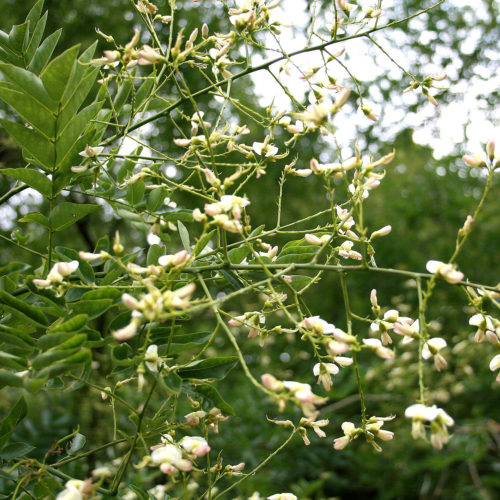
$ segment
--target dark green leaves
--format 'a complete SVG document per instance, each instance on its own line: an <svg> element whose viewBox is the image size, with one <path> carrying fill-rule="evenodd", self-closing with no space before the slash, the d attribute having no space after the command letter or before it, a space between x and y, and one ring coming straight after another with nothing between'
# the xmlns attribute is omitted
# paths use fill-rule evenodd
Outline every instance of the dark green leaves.
<svg viewBox="0 0 500 500"><path fill-rule="evenodd" d="M204 379L223 379L237 363L238 358L233 356L228 356L226 357L222 357L210 358L202 360L197 360L178 370L178 374L183 378Z"/></svg>
<svg viewBox="0 0 500 500"><path fill-rule="evenodd" d="M32 169L24 168L7 168L1 170L1 173L9 176L23 182L39 192L44 196L49 197L51 196L51 182L44 173ZM1 89L0 87L0 98L1 96Z"/></svg>
<svg viewBox="0 0 500 500"><path fill-rule="evenodd" d="M91 204L77 204L68 202L64 202L57 205L50 215L50 223L52 228L56 231L60 231L65 229L75 223L80 219L91 213L92 213L99 209L99 205Z"/></svg>

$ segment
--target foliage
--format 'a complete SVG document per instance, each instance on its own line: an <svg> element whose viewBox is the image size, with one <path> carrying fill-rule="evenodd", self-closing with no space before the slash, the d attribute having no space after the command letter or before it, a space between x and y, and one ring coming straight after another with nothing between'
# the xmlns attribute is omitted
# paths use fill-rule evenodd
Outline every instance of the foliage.
<svg viewBox="0 0 500 500"><path fill-rule="evenodd" d="M182 2L129 2L126 7L142 27L125 23L99 31L104 51L73 45L57 53L60 29L44 36L49 17L38 0L23 23L0 35L0 98L6 107L1 123L11 152L3 156L3 206L24 195L14 231L3 234L5 263L0 266L0 379L5 415L0 424L0 489L5 498L221 498L322 499L354 495L358 498L491 498L498 486L498 425L491 393L500 361L500 321L495 317L500 289L492 281L497 240L493 191L499 164L491 139L481 155L435 159L429 149L416 145L405 129L391 143L372 148L379 117L367 100L372 88L384 87L379 78L364 84L354 76L343 50L362 40L386 55L409 82L395 84L381 98L389 102L394 92L420 93L414 108L437 105L444 75L420 76L426 65L404 68L385 46L415 19L428 17L430 26L443 20L442 1L409 9L360 8L344 1L312 3L305 45L296 51L286 49L285 27L279 20L279 2L211 2L208 7ZM258 105L250 80L264 71L276 81L289 108ZM357 110L370 128L347 144L337 142L341 128ZM293 77L301 80L307 92L294 87ZM295 62L308 54L312 67ZM444 176L437 173L442 165L451 166ZM381 447L388 466L380 467ZM111 2L106 8L117 9L123 3ZM453 468L466 473L451 477Z"/></svg>

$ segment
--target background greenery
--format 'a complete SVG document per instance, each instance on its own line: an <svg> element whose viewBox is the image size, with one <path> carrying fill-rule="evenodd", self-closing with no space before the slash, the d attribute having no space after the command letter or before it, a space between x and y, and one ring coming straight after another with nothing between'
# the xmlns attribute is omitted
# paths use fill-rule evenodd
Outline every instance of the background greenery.
<svg viewBox="0 0 500 500"><path fill-rule="evenodd" d="M431 379L433 396L455 418L454 437L441 453L410 438L409 423L401 415L417 393L415 374L400 371L409 359L397 358L391 365L363 359L371 412L376 415L397 414L391 427L397 437L385 445L382 456L360 440L341 453L333 451L332 440L342 421L359 419L359 403L355 396L353 374L347 371L337 378L321 415L331 420L327 440L312 439L309 449L297 438L259 474L242 483L237 494L246 499L255 490L264 495L290 490L301 499L357 498L362 499L494 499L500 490L500 414L497 389L487 368L487 347L473 344L456 356L449 348L447 373ZM396 148L397 154L381 187L372 193L368 202L367 226L374 229L391 223L394 232L378 242L376 258L380 266L422 271L428 258L446 260L454 246L456 232L475 205L484 180L461 167L462 144L451 154L437 159L432 149L414 142L411 129L399 129L389 120L359 131L359 145L382 154ZM452 84L490 78L498 69L498 58L490 55L497 50L498 2L482 0L463 7L444 5L422 20L433 42L422 44L417 30L405 25L395 30L405 32L405 48L414 74L427 74L426 66L431 62L444 68L453 62ZM29 415L16 432L20 440L33 442L35 456L42 457L58 440L78 427L94 447L109 440L110 408L103 405L92 390L83 388L76 392L49 392L29 397ZM247 462L248 471L284 440L287 432L266 421L266 416L277 417L277 412L253 388L242 390L244 377L237 367L230 383L221 382L218 387L225 400L231 402L237 416L222 424L225 432L211 440L212 450L222 449L227 463ZM79 42L85 48L95 40L94 25L124 44L130 37L134 24L130 3L124 0L101 2L92 0L45 1L49 14L46 33L64 27L57 53ZM498 190L495 186L466 250L458 260L459 268L473 281L495 285L499 267ZM244 356L253 373L271 372L280 378L310 381L310 363L299 338L284 335L269 340L262 349L256 340L245 343ZM92 252L99 240L119 230L126 247L146 248L146 233L113 215L101 212L91 215L58 235L58 245ZM349 281L352 307L360 315L369 314L368 296L372 288L377 287L381 305L416 310L415 288L397 277L378 277L361 273ZM439 286L429 312L451 347L472 335L467 322L472 310L446 285ZM42 212L47 209L38 198L19 194L1 208L2 233L9 238L14 228L29 239L31 247L42 252L46 246L45 235L33 225L16 225L16 220L35 208ZM293 180L285 185L286 222L310 215L312 203L318 211L328 207L327 200L319 196L319 178ZM249 182L246 192L252 204L252 227L269 223L269 213L274 213L280 173L280 162L257 182ZM319 286L310 288L306 301L316 306L314 313L340 326L343 321L340 286L336 276L324 276ZM206 21L213 32L229 28L222 3L215 10L210 2L178 1L180 20L187 33ZM147 141L153 147L174 155L173 128L168 120L159 120ZM0 129L0 168L24 166L19 148ZM399 78L381 76L363 83L366 88L378 89L384 100L389 102L403 87ZM40 260L3 240L0 244L0 267L16 259L37 268ZM94 467L117 456L106 450L101 456L90 455L87 460L68 465L66 474L85 478ZM0 0L3 30L24 19L26 6L16 1ZM295 152L304 166L310 158L325 152L311 135L295 144ZM261 90L253 88L250 78L234 85L234 96L253 106ZM498 90L476 101L487 117L495 118ZM404 0L389 14L395 17L420 9L422 2ZM4 415L16 398L12 389L0 391L0 406ZM460 50L471 29L480 32L473 50ZM102 316L95 328L107 333L114 314ZM213 115L208 104L210 96L204 95L198 103L209 121ZM247 296L245 310L259 309L261 302L257 296ZM225 341L219 339L211 348L219 354L231 351ZM12 179L0 175L0 196L11 188ZM178 192L175 199L179 206L191 206L192 200ZM185 77L193 91L204 86L186 72ZM171 232L167 248L180 248L179 237ZM123 397L138 405L141 400L133 389ZM262 138L253 127L247 144ZM443 93L441 102L456 100L454 93ZM421 126L435 127L433 120L423 117ZM105 355L98 352L96 361L101 362L105 373ZM0 278L4 289L10 288L9 278ZM165 98L174 97L175 89L166 89ZM211 327L200 318L199 330ZM108 47L100 40L96 54ZM183 112L189 117L194 110L185 105ZM86 201L73 193L67 200ZM241 312L241 303L234 301L233 309ZM0 491L10 486L0 478ZM484 10L488 14L483 20L476 15ZM130 423L124 420L119 424L126 430ZM151 485L162 480L151 476ZM195 223L187 227L196 234ZM419 112L416 104L409 112ZM274 241L281 246L287 239ZM155 2L162 9L165 2Z"/></svg>

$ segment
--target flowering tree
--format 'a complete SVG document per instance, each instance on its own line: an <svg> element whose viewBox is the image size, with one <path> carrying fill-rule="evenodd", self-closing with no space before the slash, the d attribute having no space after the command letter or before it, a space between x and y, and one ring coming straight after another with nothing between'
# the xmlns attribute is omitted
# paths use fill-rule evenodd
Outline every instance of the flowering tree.
<svg viewBox="0 0 500 500"><path fill-rule="evenodd" d="M2 266L0 341L0 382L17 400L1 424L0 443L5 494L15 498L230 498L297 438L309 447L313 433L330 443L331 454L357 446L361 437L378 453L384 442L397 440L393 430L397 407L382 415L367 396L374 370L390 370L399 359L410 383L404 394L404 431L440 450L448 443L455 422L431 390L436 371L445 375L452 352L460 357L464 344L483 343L481 364L500 373L500 322L494 315L500 288L470 281L455 265L480 217L498 166L493 140L486 143L484 155L465 155L462 161L485 181L477 205L457 231L456 242L445 261L436 260L430 248L420 270L380 267L376 260L377 239L391 235L391 225L368 227L371 193L392 177L385 170L398 159L395 149L382 155L362 150L355 141L335 147L336 131L355 109L375 126L379 117L343 54L361 38L390 59L408 80L400 92L421 92L424 102L433 106L446 74L417 77L395 60L377 37L394 27L435 10L444 0L388 22L381 4L369 8L339 0L333 2L327 16L314 15L303 48L288 50L285 26L279 20L280 1L240 1L220 9L232 26L225 32L213 32L206 23L186 34L176 23L176 1L164 12L147 0L132 4L141 26L125 41L99 31L109 47L100 54L75 46L53 57L60 32L44 37L43 0L34 5L25 22L0 35L0 97L15 114L1 121L4 129L23 151L24 167L1 169L14 183L1 202L31 188L46 201L46 210L28 212L19 221L47 239L44 251L19 230L4 240L33 255L36 263L10 262ZM101 436L91 443L92 429L77 428L40 454L18 429L31 406L55 393L89 399L104 420ZM223 433L236 413L238 391L248 391L267 406L268 424L285 433L281 442L250 469L241 460L225 464L225 443L239 438ZM469 335L451 347L452 336L436 333L430 309L439 285L460 291L463 302L471 307ZM59 245L63 234L84 219L94 217L122 221L148 238L144 249L103 230L94 248ZM416 308L389 307L373 287L359 307L351 301L356 277L362 274L379 281L393 275L410 284ZM235 85L264 71L271 75L290 104L285 108L252 106L233 96ZM301 367L297 374L272 372L263 362L252 368L247 352L257 347L261 352L281 341L300 342ZM353 380L352 393L360 405L356 420L331 423L326 407L336 379ZM318 304L308 297L331 276L342 305L341 325L317 314ZM249 193L263 185L268 174L278 171L278 194L262 226L253 223L260 209ZM288 184L315 186L317 197L305 216L294 217L294 200L286 196ZM147 140L165 118L174 131L172 143L156 149ZM302 159L302 143L307 140L322 141L328 158ZM294 493L256 492L251 498L294 499ZM238 387L234 401L222 398L220 386L231 382ZM294 79L307 89L308 101L300 98ZM314 58L310 66L302 64L304 54ZM92 456L93 468L79 466ZM246 140L250 132L260 140Z"/></svg>

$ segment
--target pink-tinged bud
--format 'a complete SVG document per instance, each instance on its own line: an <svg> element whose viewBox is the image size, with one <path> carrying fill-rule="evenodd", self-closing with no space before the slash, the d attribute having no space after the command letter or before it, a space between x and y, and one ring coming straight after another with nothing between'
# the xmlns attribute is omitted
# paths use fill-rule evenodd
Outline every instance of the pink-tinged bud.
<svg viewBox="0 0 500 500"><path fill-rule="evenodd" d="M473 221L473 219L471 215L468 215L465 222L464 223L463 227L458 232L460 236L463 236L469 233L472 227Z"/></svg>
<svg viewBox="0 0 500 500"><path fill-rule="evenodd" d="M125 46L125 50L129 50L134 48L136 46L140 39L140 33L138 29L134 29L134 34L130 42Z"/></svg>
<svg viewBox="0 0 500 500"><path fill-rule="evenodd" d="M163 56L157 52L157 50L146 44L137 52L138 60L138 64L141 65L158 64L156 63L164 62Z"/></svg>
<svg viewBox="0 0 500 500"><path fill-rule="evenodd" d="M103 260L110 256L107 252L103 251L102 250L99 254L87 252L80 251L78 255L79 255L79 258L88 262L94 262L92 261Z"/></svg>
<svg viewBox="0 0 500 500"><path fill-rule="evenodd" d="M334 106L338 109L344 105L347 101L349 97L351 90L350 88L345 87L344 86L336 98Z"/></svg>
<svg viewBox="0 0 500 500"><path fill-rule="evenodd" d="M112 333L113 336L117 341L122 342L128 340L136 335L138 327L137 321L132 320L130 324L121 329L117 330Z"/></svg>
<svg viewBox="0 0 500 500"><path fill-rule="evenodd" d="M462 159L468 166L475 167L481 167L485 166L485 162L481 159L480 155L476 154L477 155L463 155Z"/></svg>
<svg viewBox="0 0 500 500"><path fill-rule="evenodd" d="M500 344L500 342L496 333L492 332L491 330L487 330L485 333L485 337L487 341L496 346Z"/></svg>
<svg viewBox="0 0 500 500"><path fill-rule="evenodd" d="M121 298L123 303L128 309L135 310L139 307L139 302L131 295L127 293L124 293Z"/></svg>
<svg viewBox="0 0 500 500"><path fill-rule="evenodd" d="M201 212L198 208L195 208L193 211L192 216L193 214L193 219L198 222L206 222L207 220L207 216Z"/></svg>
<svg viewBox="0 0 500 500"><path fill-rule="evenodd" d="M344 332L338 328L335 328L334 332L333 330L333 335L335 339L341 343L350 344L352 344L356 342L356 338L354 336Z"/></svg>
<svg viewBox="0 0 500 500"><path fill-rule="evenodd" d="M377 297L377 291L376 289L372 289L370 295L370 301L373 308L375 309L379 308Z"/></svg>
<svg viewBox="0 0 500 500"><path fill-rule="evenodd" d="M310 161L310 169L316 174L321 173L322 171L322 169L318 161L314 158L313 157Z"/></svg>
<svg viewBox="0 0 500 500"><path fill-rule="evenodd" d="M486 146L486 152L490 160L492 160L494 159L495 151L495 143L493 140L489 140Z"/></svg>
<svg viewBox="0 0 500 500"><path fill-rule="evenodd" d="M245 463L243 462L240 463L235 465L229 466L228 466L232 472L238 472L243 470L245 466Z"/></svg>
<svg viewBox="0 0 500 500"><path fill-rule="evenodd" d="M220 181L215 175L213 171L207 168L203 168L205 169L201 169L204 174L207 181L211 186L218 187L220 186Z"/></svg>
<svg viewBox="0 0 500 500"><path fill-rule="evenodd" d="M317 246L322 246L323 244L321 240L321 239L314 235L307 233L309 234L305 234L305 240L310 244Z"/></svg>
<svg viewBox="0 0 500 500"><path fill-rule="evenodd" d="M307 177L311 175L313 173L311 169L301 169L293 170L293 168L291 172L296 176L303 177Z"/></svg>
<svg viewBox="0 0 500 500"><path fill-rule="evenodd" d="M33 279L32 281L34 285L38 288L48 288L52 286L52 281L47 279Z"/></svg>
<svg viewBox="0 0 500 500"><path fill-rule="evenodd" d="M432 80L437 81L442 81L447 78L447 74L445 73L442 74L435 77L432 77Z"/></svg>
<svg viewBox="0 0 500 500"><path fill-rule="evenodd" d="M283 383L270 374L263 374L261 377L262 384L268 389L272 391L278 392L283 390L285 388L284 387Z"/></svg>

